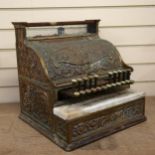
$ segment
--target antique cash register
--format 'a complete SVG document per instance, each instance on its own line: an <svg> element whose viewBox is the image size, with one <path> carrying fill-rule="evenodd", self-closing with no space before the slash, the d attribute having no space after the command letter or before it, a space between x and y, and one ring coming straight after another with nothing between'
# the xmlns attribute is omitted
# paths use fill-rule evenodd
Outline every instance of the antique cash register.
<svg viewBox="0 0 155 155"><path fill-rule="evenodd" d="M130 78L133 68L126 64L122 59L119 53L113 44L106 40L101 39L98 34L98 26L99 20L86 20L84 21L58 22L52 23L48 22L38 23L14 22L16 37L16 44L20 94L20 105L21 109L20 118L29 124L65 150L69 151L108 135L141 122L145 120L144 110L145 106L145 97L143 92L137 92L130 89L130 85L135 82ZM42 31L46 31L41 35Z"/></svg>

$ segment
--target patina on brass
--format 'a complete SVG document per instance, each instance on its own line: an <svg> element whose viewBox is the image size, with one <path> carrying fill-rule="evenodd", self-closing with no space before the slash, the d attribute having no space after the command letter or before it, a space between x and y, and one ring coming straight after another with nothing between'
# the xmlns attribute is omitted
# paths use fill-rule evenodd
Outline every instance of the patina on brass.
<svg viewBox="0 0 155 155"><path fill-rule="evenodd" d="M53 108L58 105L60 101L65 104L66 100L69 100L69 102L74 103L96 97L113 92L115 92L129 88L133 82L130 77L133 68L124 63L120 56L120 55L116 48L109 42L98 37L98 26L99 20L87 20L85 21L81 21L48 23L37 23L15 22L13 24L15 28L16 38L16 44L18 68L20 92L20 101L21 111L20 118L27 122L57 144L66 150L71 150L97 139L112 133L130 126L144 120L144 114L136 120L134 116L132 121L127 121L122 127L122 124L118 125L116 130L113 125L114 130L99 132L96 130L98 125L94 128L89 127L94 120L102 120L103 116L109 118L109 124L111 116L116 112L123 108L129 108L123 106L98 113L72 121L65 121L54 115ZM45 26L62 26L58 30L58 35L50 36L46 36L26 37L26 27L43 27ZM81 25L86 24L87 31L85 34L75 35L66 35L63 26L66 25ZM138 106L142 109L139 113L144 113L144 98L128 105L131 109ZM81 130L81 126L88 126L88 134ZM93 134L90 133L94 130Z"/></svg>

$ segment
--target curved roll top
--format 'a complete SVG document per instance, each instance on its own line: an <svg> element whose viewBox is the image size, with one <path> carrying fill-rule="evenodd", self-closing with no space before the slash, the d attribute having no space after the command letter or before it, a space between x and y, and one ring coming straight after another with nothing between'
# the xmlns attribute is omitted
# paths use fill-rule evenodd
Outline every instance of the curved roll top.
<svg viewBox="0 0 155 155"><path fill-rule="evenodd" d="M70 39L70 38L51 40L42 40L44 41L35 40L31 41L27 40L25 41L25 45L33 50L42 57L45 62L50 78L54 79L55 80L66 78L74 77L75 76L95 73L100 74L110 70L123 68L124 65L116 48L109 42L105 40L100 39L98 36L87 36L89 37L74 38Z"/></svg>

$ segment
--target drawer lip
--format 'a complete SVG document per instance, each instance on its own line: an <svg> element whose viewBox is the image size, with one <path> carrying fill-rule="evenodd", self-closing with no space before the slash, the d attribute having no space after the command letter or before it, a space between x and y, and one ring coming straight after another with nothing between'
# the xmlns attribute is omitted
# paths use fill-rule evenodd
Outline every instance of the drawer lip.
<svg viewBox="0 0 155 155"><path fill-rule="evenodd" d="M53 111L55 116L59 117L64 120L66 121L70 121L78 119L81 117L87 116L96 112L102 111L105 110L122 105L123 105L138 99L146 97L144 92L137 92L133 90L126 90L124 91L123 91L111 94L100 96L96 98L92 99L88 99L87 101L81 102L75 104L71 104L67 103L63 105L56 107L54 107Z"/></svg>

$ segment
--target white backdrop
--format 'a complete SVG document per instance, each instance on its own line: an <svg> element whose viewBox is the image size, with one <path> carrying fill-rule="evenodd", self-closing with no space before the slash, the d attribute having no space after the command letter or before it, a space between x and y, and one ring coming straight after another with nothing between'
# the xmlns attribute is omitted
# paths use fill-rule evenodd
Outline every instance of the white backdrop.
<svg viewBox="0 0 155 155"><path fill-rule="evenodd" d="M13 27L11 22L20 21L32 22L55 21L80 20L91 19L101 19L99 32L101 37L110 41L117 47L125 61L129 64L133 66L135 70L132 77L136 82L133 87L139 90L145 91L147 95L151 96L155 95L155 0L86 0L55 0L12 0L0 0L0 20L1 18L0 27L0 103L17 102L19 101L18 79L17 72L17 68L15 48L15 36Z"/></svg>

